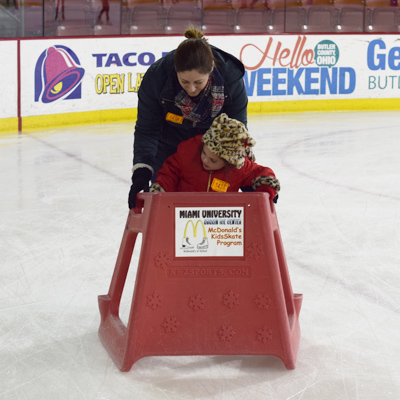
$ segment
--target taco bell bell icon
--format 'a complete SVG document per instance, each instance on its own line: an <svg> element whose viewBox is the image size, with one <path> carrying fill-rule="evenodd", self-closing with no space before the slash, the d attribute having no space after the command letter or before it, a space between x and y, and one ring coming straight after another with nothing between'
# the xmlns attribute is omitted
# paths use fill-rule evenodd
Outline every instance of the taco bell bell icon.
<svg viewBox="0 0 400 400"><path fill-rule="evenodd" d="M70 53L64 47L58 46L48 48L41 56L38 61L36 69L38 73L40 67L40 81L36 78L36 88L35 92L36 102L40 99L44 103L50 103L56 100L64 98L71 98L71 94L77 89L84 75L84 70L79 64L77 57L75 56L76 62ZM80 95L75 97L80 97Z"/></svg>

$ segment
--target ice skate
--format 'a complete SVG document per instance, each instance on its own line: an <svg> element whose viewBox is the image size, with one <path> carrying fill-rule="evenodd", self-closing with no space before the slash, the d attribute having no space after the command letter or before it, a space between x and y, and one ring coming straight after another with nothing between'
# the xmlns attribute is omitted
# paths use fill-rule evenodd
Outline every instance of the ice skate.
<svg viewBox="0 0 400 400"><path fill-rule="evenodd" d="M195 247L189 242L189 238L188 237L184 237L182 240L182 248L191 249Z"/></svg>
<svg viewBox="0 0 400 400"><path fill-rule="evenodd" d="M197 249L207 249L208 247L208 239L209 238L205 237L201 240L203 241L197 245Z"/></svg>

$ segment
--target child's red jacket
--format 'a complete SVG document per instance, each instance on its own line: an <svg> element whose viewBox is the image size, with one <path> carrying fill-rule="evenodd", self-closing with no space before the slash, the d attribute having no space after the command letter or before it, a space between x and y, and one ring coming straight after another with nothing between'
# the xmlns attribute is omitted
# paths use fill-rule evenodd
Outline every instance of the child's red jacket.
<svg viewBox="0 0 400 400"><path fill-rule="evenodd" d="M261 166L246 158L244 166L239 169L229 164L217 171L208 171L204 169L201 159L201 153L203 145L201 138L202 134L180 143L175 154L171 155L164 163L162 167L157 173L157 177L152 187L156 189L159 184L166 192L236 192L242 187L251 186L256 190L270 193L271 200L275 198L279 189L279 182L276 178L274 172L269 168Z"/></svg>

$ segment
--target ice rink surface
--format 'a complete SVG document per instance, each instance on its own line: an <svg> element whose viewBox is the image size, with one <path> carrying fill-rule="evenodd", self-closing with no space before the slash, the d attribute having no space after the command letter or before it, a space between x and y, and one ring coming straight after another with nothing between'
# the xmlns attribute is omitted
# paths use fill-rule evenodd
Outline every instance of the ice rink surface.
<svg viewBox="0 0 400 400"><path fill-rule="evenodd" d="M97 296L107 294L128 213L127 201L132 163L133 123L71 127L16 135L0 135L0 400L7 400L93 400L191 400L195 399L238 400L336 400L349 399L372 400L400 400L400 112L332 112L249 116L249 130L257 142L255 152L258 163L271 167L281 182L282 188L276 208L293 290L304 295L300 318L302 337L295 370L287 370L280 359L270 356L220 356L150 357L139 360L129 372L120 372L102 346L97 333L100 321ZM136 249L121 303L121 318L128 317L138 255Z"/></svg>

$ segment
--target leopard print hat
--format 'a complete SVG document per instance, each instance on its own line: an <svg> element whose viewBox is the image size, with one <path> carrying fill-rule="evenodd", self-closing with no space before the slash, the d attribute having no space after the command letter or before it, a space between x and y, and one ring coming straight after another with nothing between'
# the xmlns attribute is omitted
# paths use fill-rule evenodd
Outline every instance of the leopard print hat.
<svg viewBox="0 0 400 400"><path fill-rule="evenodd" d="M215 118L211 126L202 137L203 143L207 145L210 151L222 158L239 169L244 165L246 157L255 162L255 157L251 149L256 144L255 140L250 137L244 124L237 120L230 118L224 112Z"/></svg>

